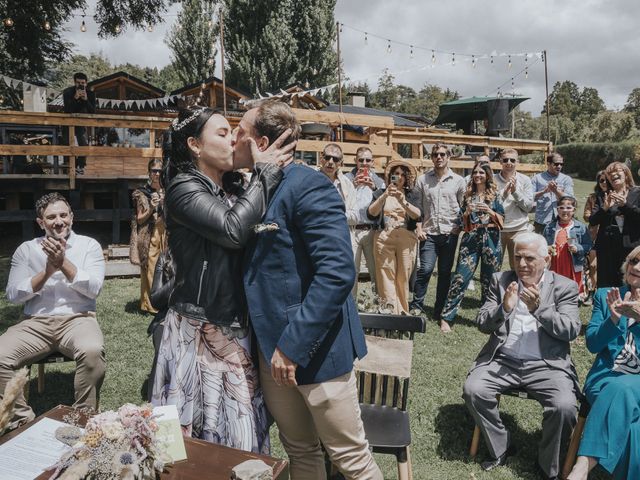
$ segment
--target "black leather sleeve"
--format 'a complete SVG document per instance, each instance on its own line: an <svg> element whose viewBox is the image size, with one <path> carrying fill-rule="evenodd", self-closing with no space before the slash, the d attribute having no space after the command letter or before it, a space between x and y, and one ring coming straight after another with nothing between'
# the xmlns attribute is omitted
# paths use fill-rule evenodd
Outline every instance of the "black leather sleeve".
<svg viewBox="0 0 640 480"><path fill-rule="evenodd" d="M240 196L234 206L230 207L219 197L211 192L203 182L192 177L178 175L168 187L165 201L169 214L173 220L224 248L239 249L244 247L253 233L253 227L260 222L270 199L282 178L282 172L276 165L264 165L257 170L244 193Z"/></svg>
<svg viewBox="0 0 640 480"><path fill-rule="evenodd" d="M174 277L168 278L164 273L165 263L167 260L165 255L160 255L156 263L151 291L150 294L150 301L152 306L157 310L162 310L167 308L170 296L174 283Z"/></svg>

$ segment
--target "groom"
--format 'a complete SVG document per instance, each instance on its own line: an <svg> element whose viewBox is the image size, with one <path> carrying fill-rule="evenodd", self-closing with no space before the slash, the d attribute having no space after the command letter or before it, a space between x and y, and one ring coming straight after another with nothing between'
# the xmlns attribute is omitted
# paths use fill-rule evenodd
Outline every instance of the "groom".
<svg viewBox="0 0 640 480"><path fill-rule="evenodd" d="M260 379L266 403L278 426L281 440L290 460L290 473L293 480L326 479L321 443L328 453L332 462L347 479L382 479L382 475L369 450L360 415L353 364L355 357L362 358L366 353L365 340L355 305L350 293L356 278L350 239L343 203L337 191L325 175L305 166L290 163L283 168L284 177L267 210L261 230L246 251L244 281L250 314L260 353ZM291 129L290 142L299 138L300 126L288 105L278 101L267 101L248 111L241 120L235 138L235 156L240 159L250 155L250 148L265 149L287 129Z"/></svg>

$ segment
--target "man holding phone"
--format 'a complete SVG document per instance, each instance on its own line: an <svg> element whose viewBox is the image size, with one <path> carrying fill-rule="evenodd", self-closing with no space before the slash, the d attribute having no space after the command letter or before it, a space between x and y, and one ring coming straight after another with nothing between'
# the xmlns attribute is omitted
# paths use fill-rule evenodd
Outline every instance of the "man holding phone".
<svg viewBox="0 0 640 480"><path fill-rule="evenodd" d="M74 85L67 88L63 91L64 113L88 113L93 114L96 110L96 100L95 93L87 88L88 81L87 76L83 73L79 72L74 74ZM80 126L75 126L75 137L79 146L85 146L89 144L86 127ZM86 163L86 157L77 157L76 168L76 174L83 174ZM63 131L63 136L65 144L70 144L68 128L66 126Z"/></svg>
<svg viewBox="0 0 640 480"><path fill-rule="evenodd" d="M363 253L367 269L370 274L373 291L375 292L375 264L373 250L375 232L378 224L367 216L367 210L373 198L373 191L385 188L385 182L374 172L373 154L370 148L363 146L356 150L356 167L344 176L353 181L356 191L357 223L353 226L352 245L356 268L359 272ZM355 300L357 301L358 282L356 281L352 292Z"/></svg>

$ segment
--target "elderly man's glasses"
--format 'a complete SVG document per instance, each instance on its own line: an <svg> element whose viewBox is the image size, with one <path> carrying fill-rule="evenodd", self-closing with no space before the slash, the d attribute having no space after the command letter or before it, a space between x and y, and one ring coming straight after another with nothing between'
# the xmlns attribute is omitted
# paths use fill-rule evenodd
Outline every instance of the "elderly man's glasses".
<svg viewBox="0 0 640 480"><path fill-rule="evenodd" d="M374 160L373 159L368 157L363 157L365 158L360 158L359 157L358 162L363 163L370 163Z"/></svg>
<svg viewBox="0 0 640 480"><path fill-rule="evenodd" d="M436 158L441 157L446 158L444 157L448 157L447 156L446 152L437 152L432 154L432 157Z"/></svg>
<svg viewBox="0 0 640 480"><path fill-rule="evenodd" d="M334 155L325 154L324 156L324 160L327 161L332 161L335 163L340 163L342 160L342 158Z"/></svg>
<svg viewBox="0 0 640 480"><path fill-rule="evenodd" d="M517 160L514 158L503 158L502 161L502 163L511 163L515 164Z"/></svg>

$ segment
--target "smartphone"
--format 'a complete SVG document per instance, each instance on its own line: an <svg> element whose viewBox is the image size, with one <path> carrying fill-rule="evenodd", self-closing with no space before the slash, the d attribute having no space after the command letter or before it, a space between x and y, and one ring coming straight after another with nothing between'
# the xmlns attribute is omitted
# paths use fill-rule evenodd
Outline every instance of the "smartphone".
<svg viewBox="0 0 640 480"><path fill-rule="evenodd" d="M369 175L369 169L368 165L364 165L360 170L359 174L363 176L364 177L368 177Z"/></svg>
<svg viewBox="0 0 640 480"><path fill-rule="evenodd" d="M85 86L84 84L81 84L77 86L77 90L84 91L86 87Z"/></svg>
<svg viewBox="0 0 640 480"><path fill-rule="evenodd" d="M398 175L391 175L390 179L391 181L391 183L396 184L399 182L400 178L400 176Z"/></svg>

